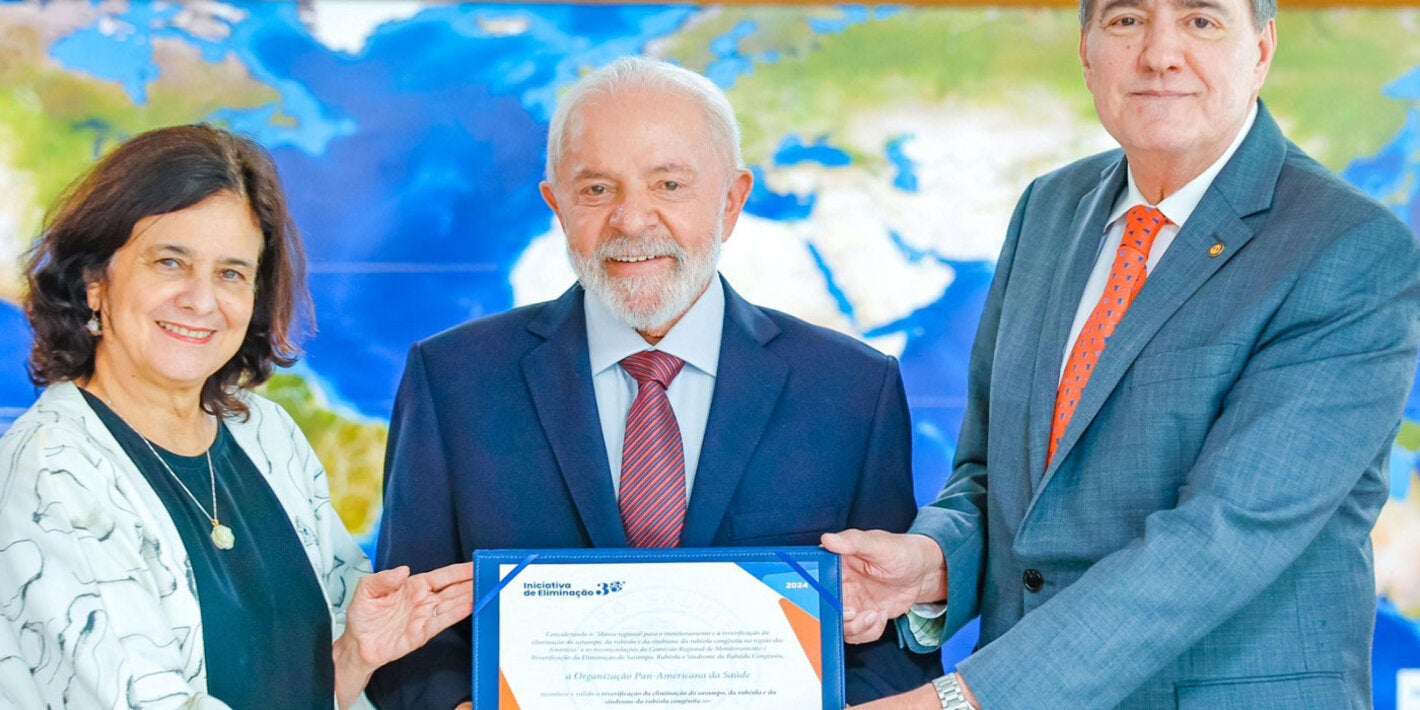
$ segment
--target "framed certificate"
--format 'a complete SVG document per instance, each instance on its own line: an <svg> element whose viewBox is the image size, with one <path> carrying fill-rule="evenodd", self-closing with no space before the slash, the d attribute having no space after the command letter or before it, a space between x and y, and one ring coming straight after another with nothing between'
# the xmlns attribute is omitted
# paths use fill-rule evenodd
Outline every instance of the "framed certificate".
<svg viewBox="0 0 1420 710"><path fill-rule="evenodd" d="M473 707L536 710L556 708L732 708L740 710L844 707L839 564L836 556L816 547L766 548L533 550L475 551L475 602L473 621Z"/></svg>

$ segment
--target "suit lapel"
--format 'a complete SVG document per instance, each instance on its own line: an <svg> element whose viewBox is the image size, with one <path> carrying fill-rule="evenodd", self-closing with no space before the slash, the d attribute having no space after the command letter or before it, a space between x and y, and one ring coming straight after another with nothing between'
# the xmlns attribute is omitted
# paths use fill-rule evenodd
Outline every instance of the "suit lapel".
<svg viewBox="0 0 1420 710"><path fill-rule="evenodd" d="M1143 349L1166 322L1196 291L1250 241L1255 231L1242 219L1270 207L1286 150L1285 140L1264 106L1260 107L1253 129L1218 176L1142 288L1103 351L1051 463L1036 491L1044 488ZM1223 251L1216 256L1209 255L1211 246L1222 243Z"/></svg>
<svg viewBox="0 0 1420 710"><path fill-rule="evenodd" d="M522 370L536 411L582 522L595 547L623 547L627 545L619 510L612 487L606 451L599 422L590 366L581 287L574 286L529 324L528 329L546 340L522 359Z"/></svg>
<svg viewBox="0 0 1420 710"><path fill-rule="evenodd" d="M718 370L704 441L680 542L682 547L703 547L711 544L732 498L768 423L788 377L789 366L764 347L780 331L758 308L743 300L725 283L725 314Z"/></svg>
<svg viewBox="0 0 1420 710"><path fill-rule="evenodd" d="M1063 238L1065 248L1061 261L1066 267L1058 271L1049 295L1044 302L1048 308L1038 346L1032 387L1029 441L1031 482L1038 482L1044 472L1050 430L1061 367L1071 327L1086 283L1097 259L1106 218L1125 182L1123 160L1102 171L1097 187L1081 198Z"/></svg>

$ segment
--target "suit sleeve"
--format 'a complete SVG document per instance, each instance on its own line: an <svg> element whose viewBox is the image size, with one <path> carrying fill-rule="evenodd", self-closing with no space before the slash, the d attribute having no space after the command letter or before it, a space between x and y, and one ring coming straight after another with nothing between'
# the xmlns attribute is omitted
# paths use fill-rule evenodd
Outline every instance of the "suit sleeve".
<svg viewBox="0 0 1420 710"><path fill-rule="evenodd" d="M376 558L379 570L407 564L415 574L470 559L460 542L451 475L423 352L417 343L411 350L391 418L391 426L385 461L384 506ZM423 647L375 672L366 694L382 708L450 708L471 697L471 624L467 619L434 637Z"/></svg>
<svg viewBox="0 0 1420 710"><path fill-rule="evenodd" d="M1026 209L1034 187L1033 183L1025 191L1014 212L973 344L968 375L966 408L950 477L935 501L920 510L909 531L933 538L941 548L948 573L948 602L946 615L928 626L945 623L945 628L933 629L933 643L923 644L913 634L911 625L924 623L910 614L897 620L899 632L905 643L919 652L937 647L978 614L985 567L986 541L987 456L992 368L1003 301Z"/></svg>
<svg viewBox="0 0 1420 710"><path fill-rule="evenodd" d="M883 370L881 386L859 480L848 519L849 526L864 529L903 530L911 520L915 510L911 464L912 444L910 416L906 401L905 391L897 360L889 357Z"/></svg>
<svg viewBox="0 0 1420 710"><path fill-rule="evenodd" d="M895 532L903 531L911 521L916 508L911 467L912 433L904 386L896 359L889 357L884 368L872 425L848 522L849 526L862 529L883 529ZM903 650L890 634L874 642L848 646L845 653L846 688L849 702L858 703L915 688L942 673L939 654L920 655Z"/></svg>
<svg viewBox="0 0 1420 710"><path fill-rule="evenodd" d="M1256 344L1181 488L1176 506L1148 516L1141 538L1094 563L1082 576L957 667L985 708L1026 707L1047 696L1059 707L1112 707L1262 592L1304 553L1370 470L1382 470L1413 378L1420 333L1420 283L1415 239L1393 219L1382 218L1350 230L1302 271ZM969 489L956 479L943 496ZM1348 580L1317 579L1315 584L1347 584ZM974 489L968 498L980 505Z"/></svg>

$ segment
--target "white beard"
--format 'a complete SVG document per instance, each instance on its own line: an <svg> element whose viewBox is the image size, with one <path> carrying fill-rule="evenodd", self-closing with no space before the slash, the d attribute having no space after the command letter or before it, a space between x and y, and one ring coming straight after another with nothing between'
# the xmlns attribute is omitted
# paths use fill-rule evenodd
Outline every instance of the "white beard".
<svg viewBox="0 0 1420 710"><path fill-rule="evenodd" d="M568 255L575 274L583 287L603 302L617 319L639 331L649 331L659 329L685 313L694 303L715 273L722 246L722 226L718 224L708 249L697 253L689 253L665 233L634 238L621 235L598 245L591 257L583 258L568 248ZM675 258L675 268L669 274L637 277L612 277L605 271L605 261L616 256L646 256L665 255Z"/></svg>

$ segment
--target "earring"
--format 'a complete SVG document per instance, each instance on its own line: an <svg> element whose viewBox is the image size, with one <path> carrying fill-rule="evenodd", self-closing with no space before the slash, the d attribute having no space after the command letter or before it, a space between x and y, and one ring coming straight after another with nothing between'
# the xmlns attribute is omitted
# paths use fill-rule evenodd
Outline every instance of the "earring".
<svg viewBox="0 0 1420 710"><path fill-rule="evenodd" d="M93 337L99 337L102 332L102 328L98 312L94 311L90 318L85 324L85 328Z"/></svg>

